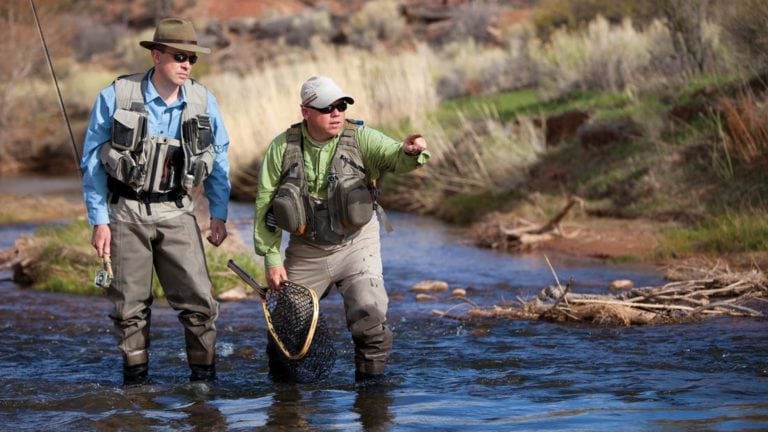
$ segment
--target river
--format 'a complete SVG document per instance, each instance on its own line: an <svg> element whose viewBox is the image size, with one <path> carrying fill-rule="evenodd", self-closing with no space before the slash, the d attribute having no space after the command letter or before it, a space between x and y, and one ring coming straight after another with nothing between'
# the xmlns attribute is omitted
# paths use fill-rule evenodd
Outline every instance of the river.
<svg viewBox="0 0 768 432"><path fill-rule="evenodd" d="M182 329L173 310L163 303L154 305L150 369L153 385L129 389L121 388L121 364L107 314L111 308L105 298L39 292L23 289L6 280L0 284L4 300L0 305L0 430L70 431L137 430L170 431L332 430L355 431L525 431L529 430L566 431L709 431L768 430L768 318L713 318L699 323L624 328L493 319L462 322L432 315L433 309L462 311L461 305L446 294L431 302L417 302L409 287L424 279L446 280L452 288L467 288L467 298L483 307L535 294L554 279L542 254L512 255L467 246L460 232L433 219L390 212L396 231L383 235L384 272L391 300L389 318L396 339L386 382L379 386L355 385L352 346L343 322L340 296L335 292L321 303L339 354L331 376L322 382L302 385L275 384L268 379L264 318L256 300L222 304L217 348L219 380L211 386L188 384ZM661 273L652 268L549 257L561 281L574 277L576 292L603 291L613 279L632 279L638 287L664 284ZM243 237L248 240L251 203L232 203L232 220L239 221ZM34 227L17 226L0 228L0 249Z"/></svg>

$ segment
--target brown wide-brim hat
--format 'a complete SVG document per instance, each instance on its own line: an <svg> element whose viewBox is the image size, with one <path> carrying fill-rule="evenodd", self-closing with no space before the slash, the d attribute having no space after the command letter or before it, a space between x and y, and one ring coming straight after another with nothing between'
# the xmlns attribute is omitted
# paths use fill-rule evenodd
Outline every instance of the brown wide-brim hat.
<svg viewBox="0 0 768 432"><path fill-rule="evenodd" d="M178 18L168 18L160 21L156 28L152 41L140 41L140 45L145 48L150 49L157 48L163 46L174 48L182 51L203 53L207 54L211 52L209 48L198 45L196 32L192 24L189 20Z"/></svg>

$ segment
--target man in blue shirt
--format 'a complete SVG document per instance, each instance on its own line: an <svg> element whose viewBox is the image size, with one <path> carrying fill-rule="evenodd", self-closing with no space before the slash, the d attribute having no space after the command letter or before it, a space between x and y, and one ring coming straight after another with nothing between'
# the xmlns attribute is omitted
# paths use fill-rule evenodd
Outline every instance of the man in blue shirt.
<svg viewBox="0 0 768 432"><path fill-rule="evenodd" d="M154 268L170 305L179 312L178 318L185 328L186 353L192 381L215 380L215 345L218 304L213 297L200 233L190 195L201 184L208 199L211 218L208 242L218 247L227 236L226 222L230 188L227 154L229 139L215 98L203 85L189 78L198 53L210 53L210 49L199 45L191 21L173 18L163 20L158 24L152 41L141 41L140 45L150 50L154 67L145 73L120 77L100 93L93 107L85 137L81 164L84 198L90 223L93 227L91 243L100 258L111 261L115 273L106 293L115 306L110 316L114 323L123 359L123 380L125 385L143 384L148 381L149 337L152 297L152 272Z"/></svg>

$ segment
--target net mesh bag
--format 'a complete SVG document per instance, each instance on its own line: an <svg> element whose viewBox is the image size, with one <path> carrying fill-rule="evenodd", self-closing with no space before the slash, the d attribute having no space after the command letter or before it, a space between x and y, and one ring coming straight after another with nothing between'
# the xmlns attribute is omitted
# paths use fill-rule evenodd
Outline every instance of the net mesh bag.
<svg viewBox="0 0 768 432"><path fill-rule="evenodd" d="M272 290L262 286L245 271L230 259L227 266L255 289L262 299L262 305L268 329L267 353L269 361L270 376L277 381L307 383L322 380L329 374L335 362L336 354L332 336L325 321L319 311L319 300L315 292L308 288L290 281L282 281L280 290Z"/></svg>
<svg viewBox="0 0 768 432"><path fill-rule="evenodd" d="M320 313L316 296L310 289L289 281L283 281L281 290L277 291L269 290L264 301L265 314L268 318L268 325L272 326L268 335L267 352L269 360L270 375L274 380L304 383L321 380L327 376L335 363L336 353L328 326Z"/></svg>

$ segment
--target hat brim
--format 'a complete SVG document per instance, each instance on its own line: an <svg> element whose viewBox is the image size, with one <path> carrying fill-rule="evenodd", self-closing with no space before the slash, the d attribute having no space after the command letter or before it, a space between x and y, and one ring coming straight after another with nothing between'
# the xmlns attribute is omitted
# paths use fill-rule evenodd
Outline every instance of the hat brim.
<svg viewBox="0 0 768 432"><path fill-rule="evenodd" d="M354 99L347 95L341 94L343 95L336 95L325 98L319 98L306 105L308 106L321 109L326 107L338 100L343 100L350 104L354 104Z"/></svg>
<svg viewBox="0 0 768 432"><path fill-rule="evenodd" d="M154 48L164 47L168 47L176 49L182 51L193 52L197 52L205 54L209 54L211 52L210 48L204 47L199 45L191 44L164 43L160 43L152 41L140 41L139 44L143 47L150 50Z"/></svg>

